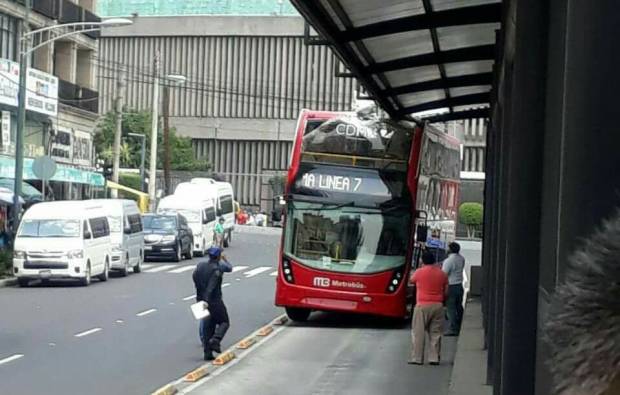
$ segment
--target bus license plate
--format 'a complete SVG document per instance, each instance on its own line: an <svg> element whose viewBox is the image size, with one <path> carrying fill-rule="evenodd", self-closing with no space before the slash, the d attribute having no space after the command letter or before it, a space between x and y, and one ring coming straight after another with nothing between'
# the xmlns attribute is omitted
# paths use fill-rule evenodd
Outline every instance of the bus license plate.
<svg viewBox="0 0 620 395"><path fill-rule="evenodd" d="M51 270L43 270L39 271L40 278L47 278L51 277Z"/></svg>

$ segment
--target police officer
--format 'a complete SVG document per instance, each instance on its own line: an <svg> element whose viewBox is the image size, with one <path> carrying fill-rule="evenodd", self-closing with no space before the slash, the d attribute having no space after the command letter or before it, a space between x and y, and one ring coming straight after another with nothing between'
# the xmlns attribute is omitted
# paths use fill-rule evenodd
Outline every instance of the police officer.
<svg viewBox="0 0 620 395"><path fill-rule="evenodd" d="M193 274L193 279L196 290L196 300L208 303L209 317L205 318L201 324L201 338L203 345L205 360L214 360L213 351L221 354L221 341L226 333L230 325L226 307L223 302L221 286L222 286L223 273L232 271L232 266L222 254L222 249L216 246L208 248L207 252L209 260L199 262Z"/></svg>

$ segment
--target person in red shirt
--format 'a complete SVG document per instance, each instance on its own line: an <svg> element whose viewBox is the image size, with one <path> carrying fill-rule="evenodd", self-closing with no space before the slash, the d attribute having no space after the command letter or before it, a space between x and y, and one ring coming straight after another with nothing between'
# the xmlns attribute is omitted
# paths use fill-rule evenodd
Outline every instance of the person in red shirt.
<svg viewBox="0 0 620 395"><path fill-rule="evenodd" d="M430 343L430 348L428 352L428 360L431 365L438 365L440 361L441 341L445 316L443 304L447 297L449 288L448 277L436 263L435 256L429 252L425 252L422 257L423 266L415 271L410 281L416 288L416 305L414 309L412 324L412 349L409 363L421 365L424 360L425 337L428 333Z"/></svg>

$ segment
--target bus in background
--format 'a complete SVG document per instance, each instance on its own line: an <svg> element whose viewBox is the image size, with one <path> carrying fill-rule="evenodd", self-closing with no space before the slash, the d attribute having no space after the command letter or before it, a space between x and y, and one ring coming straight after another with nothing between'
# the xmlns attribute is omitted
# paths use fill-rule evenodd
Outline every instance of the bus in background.
<svg viewBox="0 0 620 395"><path fill-rule="evenodd" d="M306 320L312 310L356 312L403 318L408 314L408 295L412 294L407 282L414 253L416 226L421 221L432 223L431 218L441 218L439 229L445 229L444 240L453 237L454 229L444 223L442 215L454 216L458 191L459 147L456 140L426 125L422 127L380 119L363 119L352 113L319 112L302 110L298 123L285 192L286 210L276 289L275 304L286 308L287 316L296 321ZM444 182L443 178L447 173L456 174L457 179ZM451 192L442 190L446 185L457 186ZM419 180L425 180L427 187L418 188ZM430 205L417 204L422 197ZM450 172L435 170L454 167ZM443 214L434 216L439 209ZM422 148L433 152L421 152Z"/></svg>

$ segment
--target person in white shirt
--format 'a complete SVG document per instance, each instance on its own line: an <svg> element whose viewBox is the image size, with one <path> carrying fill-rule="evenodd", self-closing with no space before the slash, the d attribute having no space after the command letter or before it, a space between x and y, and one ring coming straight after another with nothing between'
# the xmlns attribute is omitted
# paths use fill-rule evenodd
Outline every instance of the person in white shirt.
<svg viewBox="0 0 620 395"><path fill-rule="evenodd" d="M463 280L463 273L465 265L465 259L460 253L460 244L453 242L448 245L449 255L443 262L442 269L448 276L449 284L449 291L447 301L447 312L449 323L449 329L445 336L458 336L463 318L463 299L464 295Z"/></svg>

